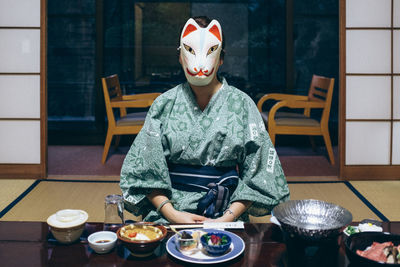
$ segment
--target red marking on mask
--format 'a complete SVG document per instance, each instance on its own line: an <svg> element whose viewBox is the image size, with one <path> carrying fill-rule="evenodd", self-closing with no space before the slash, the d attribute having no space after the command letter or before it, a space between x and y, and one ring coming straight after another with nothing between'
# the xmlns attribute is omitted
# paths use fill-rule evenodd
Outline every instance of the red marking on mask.
<svg viewBox="0 0 400 267"><path fill-rule="evenodd" d="M199 72L194 73L190 72L187 68L186 71L187 73L192 76L207 76L207 77L211 75L213 73L214 69L215 68L213 68L210 73L207 74L208 70L204 71L204 73L201 69Z"/></svg>
<svg viewBox="0 0 400 267"><path fill-rule="evenodd" d="M197 29L194 25L190 24L185 28L184 34L183 32L182 38L183 38L192 32L197 30Z"/></svg>
<svg viewBox="0 0 400 267"><path fill-rule="evenodd" d="M221 35L219 30L217 26L216 25L212 26L209 30L209 32L211 32L215 37L216 35L216 37L220 42L221 40Z"/></svg>

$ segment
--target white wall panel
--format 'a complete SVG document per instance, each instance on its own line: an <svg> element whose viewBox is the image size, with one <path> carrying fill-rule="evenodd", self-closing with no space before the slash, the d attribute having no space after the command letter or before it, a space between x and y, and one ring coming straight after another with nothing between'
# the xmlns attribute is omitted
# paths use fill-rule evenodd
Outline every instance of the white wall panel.
<svg viewBox="0 0 400 267"><path fill-rule="evenodd" d="M23 76L21 75L0 75L0 118L40 118L40 75L35 75Z"/></svg>
<svg viewBox="0 0 400 267"><path fill-rule="evenodd" d="M22 120L15 121L8 120L4 121L0 121L0 163L13 163L36 164L40 164L40 121L20 121Z"/></svg>
<svg viewBox="0 0 400 267"><path fill-rule="evenodd" d="M346 0L346 27L391 27L391 0Z"/></svg>
<svg viewBox="0 0 400 267"><path fill-rule="evenodd" d="M399 165L400 163L400 122L394 122L393 125L393 139L392 158L392 164Z"/></svg>
<svg viewBox="0 0 400 267"><path fill-rule="evenodd" d="M348 76L346 80L346 119L391 119L391 77Z"/></svg>
<svg viewBox="0 0 400 267"><path fill-rule="evenodd" d="M393 35L393 69L394 73L400 73L400 30L394 30Z"/></svg>
<svg viewBox="0 0 400 267"><path fill-rule="evenodd" d="M393 7L394 13L394 27L400 27L400 0L394 0L394 9Z"/></svg>
<svg viewBox="0 0 400 267"><path fill-rule="evenodd" d="M393 81L393 118L396 119L400 119L400 77L398 76L394 76Z"/></svg>
<svg viewBox="0 0 400 267"><path fill-rule="evenodd" d="M0 29L0 68L0 72L11 73L32 73L40 73L40 29Z"/></svg>
<svg viewBox="0 0 400 267"><path fill-rule="evenodd" d="M346 30L346 73L391 73L391 30Z"/></svg>
<svg viewBox="0 0 400 267"><path fill-rule="evenodd" d="M390 163L390 129L391 125L390 122L346 122L346 160L345 165L386 165Z"/></svg>
<svg viewBox="0 0 400 267"><path fill-rule="evenodd" d="M0 0L0 27L12 26L25 27L40 27L40 0Z"/></svg>

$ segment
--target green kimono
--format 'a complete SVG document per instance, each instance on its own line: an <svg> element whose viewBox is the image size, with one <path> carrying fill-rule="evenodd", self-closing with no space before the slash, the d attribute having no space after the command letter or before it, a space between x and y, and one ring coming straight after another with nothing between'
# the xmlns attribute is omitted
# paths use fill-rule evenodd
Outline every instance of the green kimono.
<svg viewBox="0 0 400 267"><path fill-rule="evenodd" d="M207 192L196 192L180 191L172 188L167 163L191 165L226 167L238 166L239 172L239 183L232 195L230 201L248 200L253 202L250 208L241 216L241 220L248 221L248 215L261 216L268 214L278 203L285 201L289 198L289 189L280 162L266 130L258 109L250 97L236 88L228 85L224 78L223 85L213 96L204 111L199 110L195 96L188 83L181 84L166 92L156 99L148 112L144 126L136 138L122 165L120 185L123 194L126 209L138 216L143 215L145 221L168 222L145 197L154 189L164 189L168 198L172 200L175 209L195 213L198 201Z"/></svg>

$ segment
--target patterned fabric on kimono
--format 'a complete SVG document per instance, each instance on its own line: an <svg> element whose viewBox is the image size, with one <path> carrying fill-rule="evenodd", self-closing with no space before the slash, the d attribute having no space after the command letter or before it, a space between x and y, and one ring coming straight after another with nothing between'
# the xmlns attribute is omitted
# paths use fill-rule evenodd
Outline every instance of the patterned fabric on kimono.
<svg viewBox="0 0 400 267"><path fill-rule="evenodd" d="M259 112L255 104L248 95L234 87L228 85L224 78L223 85L213 96L205 109L201 111L197 104L195 96L187 82L179 85L159 96L154 102L149 111L144 125L131 147L122 165L120 185L124 198L126 208L137 216L142 215L145 221L168 222L148 200L146 196L155 189L162 189L173 202L174 208L181 211L196 213L198 202L207 192L194 192L179 190L172 188L169 173L168 164L194 165L238 168L240 178L237 186L231 197L230 202L242 200L248 200L253 202L249 209L239 218L248 221L248 215L259 216L269 214L273 207L289 198L289 189L276 152L267 133Z"/></svg>

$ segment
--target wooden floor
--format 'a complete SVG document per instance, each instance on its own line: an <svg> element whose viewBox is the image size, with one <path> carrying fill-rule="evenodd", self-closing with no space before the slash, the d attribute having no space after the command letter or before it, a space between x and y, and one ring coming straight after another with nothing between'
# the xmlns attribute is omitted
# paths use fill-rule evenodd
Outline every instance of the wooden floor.
<svg viewBox="0 0 400 267"><path fill-rule="evenodd" d="M104 197L109 194L121 194L117 179L79 180L65 179L59 179L35 180L0 180L1 205L0 203L0 220L7 221L46 221L47 217L61 209L82 209L88 212L90 222L102 222L104 218ZM299 182L289 182L291 194L291 199L317 199L335 203L348 209L353 215L355 221L370 218L385 221L389 220L400 221L400 206L392 204L400 191L400 181L384 181L378 182L374 181L356 182L332 181L301 181ZM252 222L269 222L269 216L260 218L252 218ZM136 220L141 219L125 213L126 218Z"/></svg>

